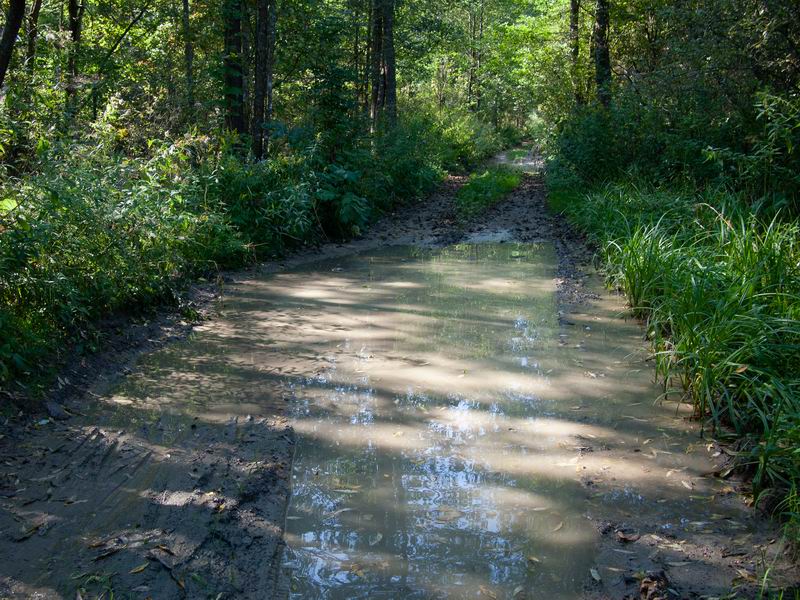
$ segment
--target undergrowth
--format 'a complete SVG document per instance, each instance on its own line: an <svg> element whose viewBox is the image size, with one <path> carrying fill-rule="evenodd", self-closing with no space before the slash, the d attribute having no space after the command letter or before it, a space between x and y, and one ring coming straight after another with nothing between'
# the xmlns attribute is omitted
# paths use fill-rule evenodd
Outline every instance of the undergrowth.
<svg viewBox="0 0 800 600"><path fill-rule="evenodd" d="M783 515L788 538L800 543L800 512L797 491L800 480L800 236L798 183L800 179L800 99L759 94L753 103L757 121L740 122L732 129L693 126L682 131L663 122L663 117L625 94L608 109L592 105L579 110L553 129L544 141L549 155L547 178L550 207L561 211L595 243L610 284L626 293L633 311L645 321L653 345L656 368L668 395L682 395L694 404L697 417L709 420L717 436L727 439L738 451L737 466L750 474L759 504ZM749 132L743 144L742 131Z"/></svg>
<svg viewBox="0 0 800 600"><path fill-rule="evenodd" d="M460 218L468 218L480 213L497 202L517 187L521 179L521 175L512 169L501 166L494 166L472 174L467 181L458 191L456 195L456 205Z"/></svg>
<svg viewBox="0 0 800 600"><path fill-rule="evenodd" d="M330 141L303 127L273 138L270 159L257 162L243 155L236 139L189 134L170 141L154 143L136 158L132 148L121 148L119 126L112 121L100 123L86 140L40 144L34 169L20 178L0 176L0 388L30 397L47 382L63 355L97 349L99 341L97 324L108 315L146 311L155 305L178 302L181 291L192 278L279 255L293 247L327 238L345 238L357 235L376 217L397 203L421 197L437 184L446 171L468 168L500 149L509 140L465 111L443 115L418 111L391 130Z"/></svg>
<svg viewBox="0 0 800 600"><path fill-rule="evenodd" d="M668 393L683 389L700 416L710 418L719 436L729 438L739 450L739 466L751 471L755 492L771 496L795 489L800 479L800 269L800 227L796 222L756 215L739 196L729 192L698 193L633 184L608 184L585 195L552 182L550 204L561 211L597 245L610 284L625 292L635 313L646 321L647 333L654 346L657 372L666 383L673 384ZM783 507L790 522L788 530L797 538L796 496L788 495Z"/></svg>

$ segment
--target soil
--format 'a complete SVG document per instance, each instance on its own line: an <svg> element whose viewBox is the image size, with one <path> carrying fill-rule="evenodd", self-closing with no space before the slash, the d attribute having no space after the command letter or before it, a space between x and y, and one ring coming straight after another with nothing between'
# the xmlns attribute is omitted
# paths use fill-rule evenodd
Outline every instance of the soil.
<svg viewBox="0 0 800 600"><path fill-rule="evenodd" d="M195 326L176 312L165 312L148 320L110 323L102 352L75 359L62 374L39 415L21 415L2 424L0 431L0 598L93 598L114 593L114 598L274 598L291 480L294 438L280 398L246 418L191 422L130 418L112 401L115 388L141 368L141 358L189 336ZM710 577L735 583L744 598L755 594L757 576L766 566L781 585L796 585L798 577L774 524L743 506L741 482L729 481L722 502L749 514L749 523L706 523L678 538L643 513L616 511L587 513L602 534L597 561L612 569L587 579L586 598L633 598L704 597ZM542 178L529 174L509 197L469 223L459 222L452 198L464 179L452 176L427 201L405 206L377 223L360 239L305 249L284 260L263 264L252 270L229 274L215 284L198 285L189 294L190 307L203 319L222 324L230 317L219 311L227 285L313 261L391 245L443 246L459 242L551 242L557 251L559 317L568 325L572 314L597 296L597 278L591 266L592 249L558 216L547 211ZM583 485L607 493L624 484L587 471ZM706 450L722 462L726 454L712 444ZM591 448L598 456L608 449Z"/></svg>

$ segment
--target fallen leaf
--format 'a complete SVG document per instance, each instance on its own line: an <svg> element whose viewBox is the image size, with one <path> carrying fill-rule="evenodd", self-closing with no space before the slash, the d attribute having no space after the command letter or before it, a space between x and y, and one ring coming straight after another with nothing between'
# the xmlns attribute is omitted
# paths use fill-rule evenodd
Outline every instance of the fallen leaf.
<svg viewBox="0 0 800 600"><path fill-rule="evenodd" d="M564 524L564 522L562 521L551 531L556 532L563 528Z"/></svg>
<svg viewBox="0 0 800 600"><path fill-rule="evenodd" d="M620 530L619 529L616 533L617 540L622 543L629 543L636 542L640 538L640 534L628 534Z"/></svg>
<svg viewBox="0 0 800 600"><path fill-rule="evenodd" d="M601 582L602 579L598 571L594 568L590 568L590 573L593 579L594 579L598 582Z"/></svg>
<svg viewBox="0 0 800 600"><path fill-rule="evenodd" d="M150 564L146 562L129 571L129 574L135 574L143 572L149 565Z"/></svg>
<svg viewBox="0 0 800 600"><path fill-rule="evenodd" d="M693 489L692 485L688 482L684 480L681 480L681 484L686 488L690 490L692 490Z"/></svg>

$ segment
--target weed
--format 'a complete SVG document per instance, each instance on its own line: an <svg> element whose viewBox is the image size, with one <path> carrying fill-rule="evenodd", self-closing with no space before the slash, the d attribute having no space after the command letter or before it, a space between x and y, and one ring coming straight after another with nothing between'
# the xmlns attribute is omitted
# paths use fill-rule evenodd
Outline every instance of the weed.
<svg viewBox="0 0 800 600"><path fill-rule="evenodd" d="M467 181L458 191L456 197L456 203L459 214L462 218L469 218L479 213L494 204L518 186L521 180L520 174L506 167L495 166L480 172L472 174Z"/></svg>

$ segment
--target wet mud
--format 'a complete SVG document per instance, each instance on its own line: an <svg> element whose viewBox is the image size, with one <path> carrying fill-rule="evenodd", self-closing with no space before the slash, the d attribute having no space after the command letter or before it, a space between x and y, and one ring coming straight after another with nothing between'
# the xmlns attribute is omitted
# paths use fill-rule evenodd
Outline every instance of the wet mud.
<svg viewBox="0 0 800 600"><path fill-rule="evenodd" d="M458 227L451 199L461 181L452 178L432 199L387 217L362 239L345 244L329 244L236 276L216 305L214 317L128 365L84 370L83 393L61 398L74 417L4 424L0 441L0 598L225 598L639 598L641 586L665 597L717 596L737 585L746 598L766 568L789 583L795 575L775 528L742 502L735 483L711 475L726 456L701 436L683 406L658 400L663 389L654 384L639 323L627 318L622 299L605 292L587 264L590 252L559 218L546 212L541 180L530 174L514 194L465 227Z"/></svg>

